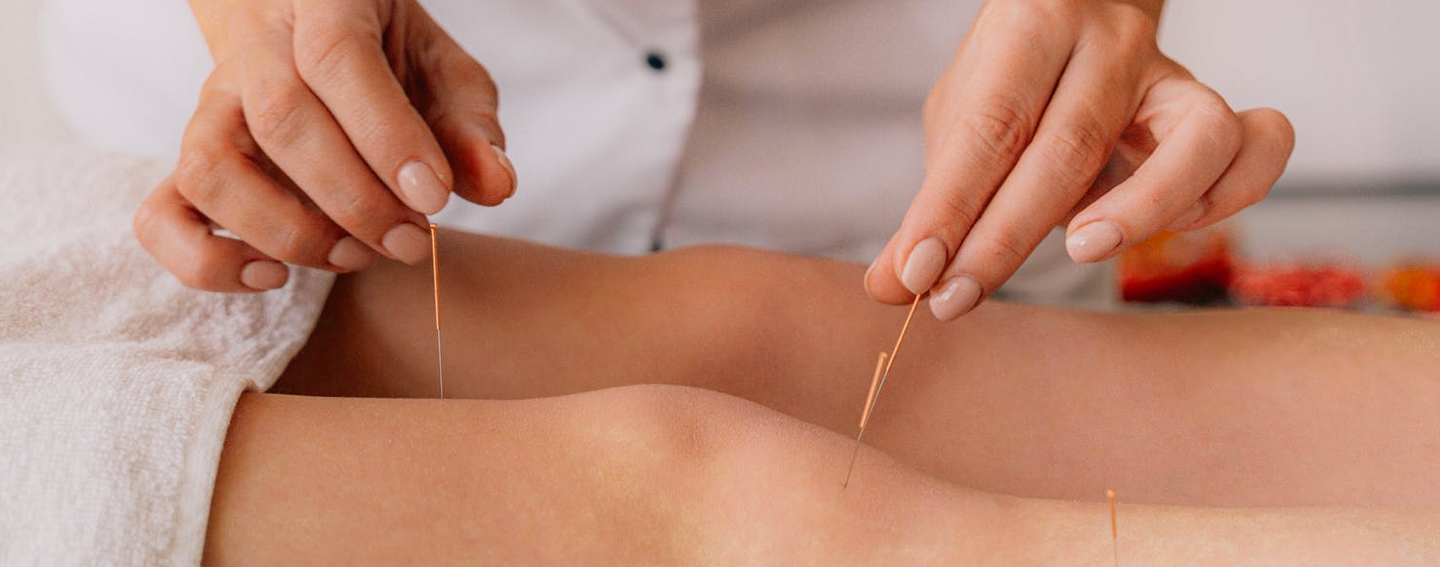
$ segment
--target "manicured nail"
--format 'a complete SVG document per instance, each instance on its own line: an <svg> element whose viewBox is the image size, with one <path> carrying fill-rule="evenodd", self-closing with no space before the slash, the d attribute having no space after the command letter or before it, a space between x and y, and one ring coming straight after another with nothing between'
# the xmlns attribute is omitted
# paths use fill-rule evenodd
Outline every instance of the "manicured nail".
<svg viewBox="0 0 1440 567"><path fill-rule="evenodd" d="M428 231L410 223L401 223L389 230L382 238L382 244L387 251L401 261L413 265L417 265L429 259L430 253L430 243Z"/></svg>
<svg viewBox="0 0 1440 567"><path fill-rule="evenodd" d="M930 308L935 317L942 321L949 321L957 318L973 310L981 297L982 289L979 283L970 276L957 276L946 281L938 294L932 296L929 302Z"/></svg>
<svg viewBox="0 0 1440 567"><path fill-rule="evenodd" d="M1200 202L1196 202L1184 213L1171 222L1166 228L1173 232L1182 231L1189 227L1199 220L1205 214L1206 210L1204 204Z"/></svg>
<svg viewBox="0 0 1440 567"><path fill-rule="evenodd" d="M448 201L449 191L444 187L432 168L420 161L411 161L399 170L398 183L402 194L401 196L412 209L423 214L433 214L440 211Z"/></svg>
<svg viewBox="0 0 1440 567"><path fill-rule="evenodd" d="M932 286L944 268L948 253L943 241L936 237L929 237L918 244L913 248L902 271L900 279L905 287L911 292L917 295L923 293Z"/></svg>
<svg viewBox="0 0 1440 567"><path fill-rule="evenodd" d="M288 278L288 270L284 265L274 261L266 260L254 260L243 266L239 276L242 284L252 289L263 290L275 289L284 286Z"/></svg>
<svg viewBox="0 0 1440 567"><path fill-rule="evenodd" d="M365 269L371 266L375 259L375 255L371 249L354 237L346 236L338 241L332 248L327 258L328 263L332 265L347 271L356 271Z"/></svg>
<svg viewBox="0 0 1440 567"><path fill-rule="evenodd" d="M508 191L504 198L507 199L515 194L518 183L518 179L513 165L504 151L499 146L491 145L492 149L501 165L509 175L510 182Z"/></svg>
<svg viewBox="0 0 1440 567"><path fill-rule="evenodd" d="M862 284L867 295L871 295L870 288L870 277L879 260L878 256L869 266L865 272L863 277Z"/></svg>
<svg viewBox="0 0 1440 567"><path fill-rule="evenodd" d="M1075 262L1084 263L1095 262L1105 257L1117 248L1121 243L1123 237L1118 227L1109 221L1097 221L1086 225L1077 230L1066 239L1066 246L1069 254Z"/></svg>

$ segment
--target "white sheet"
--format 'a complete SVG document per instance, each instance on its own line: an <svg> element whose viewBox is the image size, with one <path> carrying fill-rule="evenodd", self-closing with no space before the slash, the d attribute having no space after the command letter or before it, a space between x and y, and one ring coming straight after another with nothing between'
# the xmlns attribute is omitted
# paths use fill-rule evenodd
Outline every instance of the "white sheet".
<svg viewBox="0 0 1440 567"><path fill-rule="evenodd" d="M130 232L131 215L143 196L169 170L166 164L69 147L19 148L0 148L0 397L0 565L197 565L200 559L217 464L233 405L242 391L267 389L308 337L334 277L326 272L293 269L288 286L262 295L211 294L185 289L142 250Z"/></svg>

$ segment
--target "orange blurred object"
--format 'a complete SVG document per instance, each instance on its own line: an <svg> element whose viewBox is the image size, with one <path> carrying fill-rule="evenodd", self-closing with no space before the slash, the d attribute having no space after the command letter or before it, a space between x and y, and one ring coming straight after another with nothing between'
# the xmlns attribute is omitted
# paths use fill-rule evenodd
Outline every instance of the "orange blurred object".
<svg viewBox="0 0 1440 567"><path fill-rule="evenodd" d="M1337 261L1319 263L1278 263L1244 266L1238 269L1231 285L1231 296L1239 303L1246 305L1345 308L1357 306L1364 296L1365 280L1363 272L1359 269Z"/></svg>
<svg viewBox="0 0 1440 567"><path fill-rule="evenodd" d="M1398 266L1384 273L1381 278L1381 286L1388 299L1402 308L1428 312L1440 312L1440 264L1426 264L1415 263Z"/></svg>
<svg viewBox="0 0 1440 567"><path fill-rule="evenodd" d="M1133 302L1181 302L1199 304L1225 298L1234 270L1231 233L1221 225L1197 231L1181 233L1163 232L1122 253L1119 264L1121 291L1123 300Z"/></svg>

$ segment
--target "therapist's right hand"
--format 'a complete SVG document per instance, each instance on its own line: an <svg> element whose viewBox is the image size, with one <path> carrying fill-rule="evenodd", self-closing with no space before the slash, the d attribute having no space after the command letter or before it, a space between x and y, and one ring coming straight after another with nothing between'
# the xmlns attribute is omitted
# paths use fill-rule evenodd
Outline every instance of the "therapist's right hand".
<svg viewBox="0 0 1440 567"><path fill-rule="evenodd" d="M272 290L288 281L287 263L343 272L366 269L381 255L412 264L426 262L431 250L425 215L440 211L452 192L477 204L497 205L515 192L516 176L504 152L504 137L496 116L497 92L487 72L439 27L414 0L191 0L216 63L183 138L177 169L150 194L133 219L141 245L186 285L205 290L236 292ZM226 228L236 239L214 233Z"/></svg>

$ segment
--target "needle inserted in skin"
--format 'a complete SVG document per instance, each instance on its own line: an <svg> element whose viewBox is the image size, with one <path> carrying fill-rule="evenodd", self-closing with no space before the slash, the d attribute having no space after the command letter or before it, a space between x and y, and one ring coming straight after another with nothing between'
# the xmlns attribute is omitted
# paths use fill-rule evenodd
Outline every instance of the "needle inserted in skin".
<svg viewBox="0 0 1440 567"><path fill-rule="evenodd" d="M851 460L843 486L848 489L848 483L851 477L859 448L875 403L883 389L884 384L915 314L919 303L924 295L917 295L913 301L894 347L887 357L885 352L880 353L875 373L863 412Z"/></svg>
<svg viewBox="0 0 1440 567"><path fill-rule="evenodd" d="M864 410L859 425L860 430L855 445L845 481L844 486L848 488L848 482L854 466L855 461L858 456L858 449L870 416L878 389L878 385L888 357L888 353L882 351L878 356L876 367L874 371Z"/></svg>
<svg viewBox="0 0 1440 567"><path fill-rule="evenodd" d="M437 365L439 376L439 398L444 400L443 359L443 350L441 336L440 297L438 283L438 249L437 226L431 222L429 227L432 244L432 273L437 349Z"/></svg>
<svg viewBox="0 0 1440 567"><path fill-rule="evenodd" d="M1113 490L1107 489L1106 495L1110 508L1110 515L1112 531L1112 540L1114 556L1114 566L1119 567L1118 550L1118 533L1117 510L1117 501L1116 494Z"/></svg>

